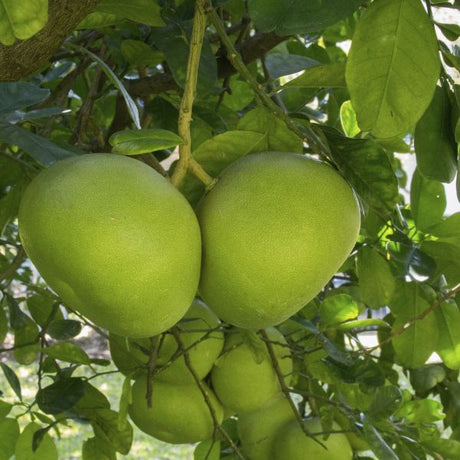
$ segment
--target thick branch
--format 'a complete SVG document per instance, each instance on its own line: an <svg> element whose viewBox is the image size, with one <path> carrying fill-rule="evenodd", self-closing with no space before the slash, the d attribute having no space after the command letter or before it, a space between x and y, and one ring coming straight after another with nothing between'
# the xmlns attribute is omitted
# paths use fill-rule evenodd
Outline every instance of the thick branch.
<svg viewBox="0 0 460 460"><path fill-rule="evenodd" d="M27 76L48 64L50 59L68 36L82 20L87 15L92 11L100 0L49 0L48 21L44 28L28 40L20 41L11 46L0 45L0 80L13 81L19 80Z"/></svg>

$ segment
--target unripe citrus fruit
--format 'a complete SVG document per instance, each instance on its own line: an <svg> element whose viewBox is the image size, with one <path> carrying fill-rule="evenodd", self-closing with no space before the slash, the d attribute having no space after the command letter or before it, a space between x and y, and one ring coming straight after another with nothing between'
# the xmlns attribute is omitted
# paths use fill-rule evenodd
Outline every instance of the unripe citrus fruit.
<svg viewBox="0 0 460 460"><path fill-rule="evenodd" d="M221 351L224 344L223 331L215 330L219 325L219 321L216 315L199 300L195 300L184 317L177 325L183 346L188 352L191 364L198 377L202 379L209 373ZM158 371L154 379L179 384L187 384L195 382L193 376L186 364L183 356L174 357L178 350L178 346L173 334L166 333L159 341L156 363ZM149 359L150 343L149 339L131 339L111 334L109 341L111 356L115 364L122 372L127 373L146 365ZM165 366L170 360L172 362L161 371L161 366Z"/></svg>
<svg viewBox="0 0 460 460"><path fill-rule="evenodd" d="M129 408L129 414L133 422L144 432L160 440L173 444L194 443L212 438L214 431L214 424L210 410L197 384L179 385L153 380L152 407L148 407L146 398L147 386L147 379L145 375L136 379L132 387L132 402ZM204 384L211 406L214 410L220 424L223 420L223 410L212 391Z"/></svg>
<svg viewBox="0 0 460 460"><path fill-rule="evenodd" d="M241 441L244 455L251 460L266 460L271 458L272 445L277 432L289 421L295 420L295 416L289 403L285 396L281 394L260 409L252 412L239 413L237 425L239 437Z"/></svg>
<svg viewBox="0 0 460 460"><path fill-rule="evenodd" d="M24 195L19 209L19 231L25 250L45 280L59 295L65 303L99 325L117 334L132 337L146 337L158 334L174 325L185 313L194 298L199 278L201 244L199 227L193 211L183 196L164 178L144 163L127 157L110 154L86 154L61 161L42 172L31 182Z"/></svg>
<svg viewBox="0 0 460 460"><path fill-rule="evenodd" d="M239 327L257 329L280 323L298 311L321 290L345 260L353 247L360 227L360 213L356 197L347 182L330 166L297 154L269 152L249 155L233 163L225 170L217 183L202 200L197 210L203 238L203 260L199 291L205 302L224 320Z"/></svg>
<svg viewBox="0 0 460 460"><path fill-rule="evenodd" d="M254 411L262 407L281 392L280 384L265 343L255 333L242 330L235 330L227 335L223 353L216 362L211 373L213 388L224 407L231 409L238 413ZM281 333L274 328L267 328L267 335L272 344L281 372L288 379L292 371L292 362L287 344Z"/></svg>
<svg viewBox="0 0 460 460"><path fill-rule="evenodd" d="M345 434L341 433L335 433L331 434L325 440L323 435L316 436L316 439L322 443L326 448L323 447L312 438L306 435L295 420L288 423L281 428L276 435L273 445L271 460L305 460L305 458L309 458L317 460L351 460L353 457L353 452ZM304 424L309 433L313 434L323 432L320 421L316 418L304 420ZM341 430L340 426L334 423L331 430Z"/></svg>

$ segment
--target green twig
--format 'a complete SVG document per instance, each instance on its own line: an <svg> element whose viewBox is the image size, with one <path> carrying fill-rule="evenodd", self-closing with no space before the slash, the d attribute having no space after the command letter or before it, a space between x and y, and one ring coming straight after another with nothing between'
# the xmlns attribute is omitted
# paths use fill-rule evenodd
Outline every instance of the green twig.
<svg viewBox="0 0 460 460"><path fill-rule="evenodd" d="M179 109L178 132L179 136L183 139L183 143L179 145L179 160L171 177L172 184L179 187L184 179L189 168L193 174L207 186L211 186L214 181L193 158L191 152L191 140L190 127L192 116L193 103L195 98L201 52L206 23L205 0L197 0L195 10L186 75L184 91Z"/></svg>

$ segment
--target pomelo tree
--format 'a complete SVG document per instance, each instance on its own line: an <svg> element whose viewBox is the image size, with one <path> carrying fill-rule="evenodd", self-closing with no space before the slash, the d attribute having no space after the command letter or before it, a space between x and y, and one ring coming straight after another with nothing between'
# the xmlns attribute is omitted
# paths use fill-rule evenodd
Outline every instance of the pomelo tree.
<svg viewBox="0 0 460 460"><path fill-rule="evenodd" d="M195 459L263 459L302 456L305 450L328 459L328 444L346 457L389 459L460 458L460 230L458 157L460 103L459 2L434 0L289 0L83 0L79 2L49 0L1 1L0 12L0 364L8 391L0 387L0 459L58 459L59 428L89 422L94 437L81 440L82 459L112 459L130 453L134 423L152 436L173 443L197 443ZM75 342L84 327L112 347L116 362L90 355ZM125 376L118 403L113 407L92 378L117 372ZM264 399L256 380L268 376L271 398L263 407L245 409L244 400ZM25 395L18 365L34 368L35 390ZM221 368L236 355L255 377L245 384L246 373ZM71 169L69 165L102 164L101 169ZM218 387L223 387L234 404L227 408Z"/></svg>

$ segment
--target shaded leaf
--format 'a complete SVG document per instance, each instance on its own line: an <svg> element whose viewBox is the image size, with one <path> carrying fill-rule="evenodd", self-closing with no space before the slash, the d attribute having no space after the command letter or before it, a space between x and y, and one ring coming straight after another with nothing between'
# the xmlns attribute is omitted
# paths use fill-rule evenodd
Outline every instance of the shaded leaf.
<svg viewBox="0 0 460 460"><path fill-rule="evenodd" d="M194 450L193 455L193 460L220 460L221 456L220 455L221 447L220 442L213 439L210 439L205 441L198 443Z"/></svg>
<svg viewBox="0 0 460 460"><path fill-rule="evenodd" d="M386 420L400 407L403 401L402 393L399 387L392 385L377 387L373 400L366 413L370 417L376 420L381 419Z"/></svg>
<svg viewBox="0 0 460 460"><path fill-rule="evenodd" d="M71 363L78 364L90 364L90 359L84 350L77 346L71 343L59 343L46 348L42 350L43 353L55 359Z"/></svg>
<svg viewBox="0 0 460 460"><path fill-rule="evenodd" d="M0 306L0 344L2 344L5 338L8 331L8 322L5 311L3 307L4 306Z"/></svg>
<svg viewBox="0 0 460 460"><path fill-rule="evenodd" d="M363 435L364 439L368 442L369 446L379 460L399 460L397 455L384 439L375 427L365 419L363 421Z"/></svg>
<svg viewBox="0 0 460 460"><path fill-rule="evenodd" d="M352 102L356 112L359 125L362 131L370 131L374 136L385 138L407 133L423 114L431 101L440 70L437 41L433 25L419 0L378 0L371 3L357 23L347 63L346 78Z"/></svg>
<svg viewBox="0 0 460 460"><path fill-rule="evenodd" d="M73 377L60 379L50 385L39 390L36 395L36 401L40 409L45 413L55 415L70 410L82 397L85 391L85 385L82 378L74 378Z"/></svg>
<svg viewBox="0 0 460 460"><path fill-rule="evenodd" d="M456 160L457 148L451 126L452 108L445 88L437 86L432 100L429 106L417 124L415 129L414 138L418 170L425 178L444 182L450 182L454 179L456 172Z"/></svg>
<svg viewBox="0 0 460 460"><path fill-rule="evenodd" d="M319 31L334 24L352 14L360 4L360 0L335 0L308 2L301 0L290 0L289 6L278 0L249 0L248 5L249 13L257 28L264 32L275 31L279 36L294 34Z"/></svg>
<svg viewBox="0 0 460 460"><path fill-rule="evenodd" d="M124 58L132 67L145 66L155 66L161 63L164 58L162 53L156 50L152 49L152 47L140 40L127 39L122 41L120 48L120 50Z"/></svg>
<svg viewBox="0 0 460 460"><path fill-rule="evenodd" d="M427 393L439 383L443 381L446 376L446 372L442 365L438 364L429 364L410 371L410 380L412 385L414 389L417 394L423 395ZM442 329L440 333L440 339L442 336Z"/></svg>
<svg viewBox="0 0 460 460"><path fill-rule="evenodd" d="M10 113L41 102L45 100L49 96L50 92L48 89L41 88L33 84L25 82L0 82L0 113L1 115Z"/></svg>
<svg viewBox="0 0 460 460"><path fill-rule="evenodd" d="M121 430L125 429L128 422L127 415L128 417L128 408L132 401L131 382L131 375L127 375L124 380L121 393L119 405L118 420L118 428Z"/></svg>
<svg viewBox="0 0 460 460"><path fill-rule="evenodd" d="M81 331L82 326L80 322L75 320L61 319L52 320L47 329L47 334L53 338L59 340L66 340L74 337L78 335Z"/></svg>
<svg viewBox="0 0 460 460"><path fill-rule="evenodd" d="M51 314L54 314L53 318L62 318L62 312L58 309L54 309L55 298L47 295L35 294L37 295L33 295L27 299L27 307L34 321L42 327L47 323L50 318Z"/></svg>
<svg viewBox="0 0 460 460"><path fill-rule="evenodd" d="M58 460L58 452L52 439L48 433L44 434L41 443L35 451L33 449L33 439L36 432L41 429L40 425L32 422L26 426L18 438L15 448L15 456L16 460Z"/></svg>
<svg viewBox="0 0 460 460"><path fill-rule="evenodd" d="M5 376L5 377L13 390L20 400L22 400L21 387L21 385L19 380L14 371L8 366L4 363L0 362L0 366L2 369Z"/></svg>
<svg viewBox="0 0 460 460"><path fill-rule="evenodd" d="M278 53L272 52L267 55L265 59L265 64L271 79L275 79L286 75L290 75L304 70L319 65L319 62L306 56L284 53Z"/></svg>
<svg viewBox="0 0 460 460"><path fill-rule="evenodd" d="M395 288L395 281L388 262L380 255L376 249L368 246L363 246L358 250L357 263L357 271L359 279L359 286L362 300L370 307L376 309L387 305L393 295Z"/></svg>
<svg viewBox="0 0 460 460"><path fill-rule="evenodd" d="M15 451L15 445L20 432L19 427L18 420L11 418L0 418L0 460L9 460Z"/></svg>
<svg viewBox="0 0 460 460"><path fill-rule="evenodd" d="M161 11L159 6L155 0L102 0L96 7L94 11L114 15L118 18L125 18L137 22L155 27L160 27L164 25L164 22L161 17Z"/></svg>
<svg viewBox="0 0 460 460"><path fill-rule="evenodd" d="M8 46L14 44L16 39L25 40L33 36L45 26L48 18L48 0L26 0L19 2L12 0L0 0L0 42Z"/></svg>
<svg viewBox="0 0 460 460"><path fill-rule="evenodd" d="M26 320L24 325L15 331L14 338L14 344L15 348L13 353L15 358L18 363L26 365L31 364L36 360L40 347L38 340L39 328L35 322L27 316L25 316Z"/></svg>
<svg viewBox="0 0 460 460"><path fill-rule="evenodd" d="M175 147L183 142L182 138L173 132L161 129L142 129L138 130L126 130L115 133L110 137L109 142L113 147L112 151L115 153L120 153L126 155L136 155Z"/></svg>
<svg viewBox="0 0 460 460"><path fill-rule="evenodd" d="M460 311L456 306L445 301L442 306L435 311L439 333L439 341L436 350L443 362L448 368L457 370L460 369Z"/></svg>
<svg viewBox="0 0 460 460"><path fill-rule="evenodd" d="M88 438L83 444L82 449L82 460L116 460L116 452L110 444L98 437Z"/></svg>
<svg viewBox="0 0 460 460"><path fill-rule="evenodd" d="M363 319L351 321L338 325L337 328L345 331L355 329L361 329L371 327L377 327L390 328L391 326L385 321L381 319L377 318L369 318L367 319Z"/></svg>
<svg viewBox="0 0 460 460"><path fill-rule="evenodd" d="M13 406L13 405L2 400L0 400L0 418L3 418L7 416L10 412Z"/></svg>

